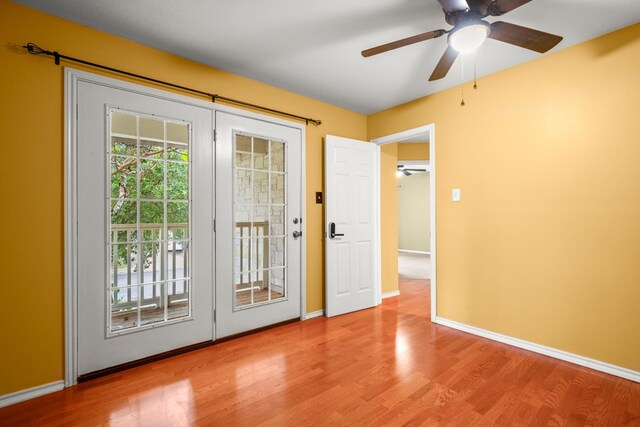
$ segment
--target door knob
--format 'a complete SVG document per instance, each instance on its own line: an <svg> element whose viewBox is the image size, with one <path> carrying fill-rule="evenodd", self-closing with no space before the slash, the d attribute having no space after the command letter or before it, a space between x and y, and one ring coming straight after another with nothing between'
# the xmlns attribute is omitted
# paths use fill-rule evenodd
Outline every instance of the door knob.
<svg viewBox="0 0 640 427"><path fill-rule="evenodd" d="M294 231L293 232L292 234L295 239L296 239L300 237L301 237L302 233L301 231L296 231L298 230Z"/></svg>
<svg viewBox="0 0 640 427"><path fill-rule="evenodd" d="M329 225L329 237L332 239L336 237L337 236L344 236L344 234L339 234L335 233L335 223L333 222L332 221Z"/></svg>

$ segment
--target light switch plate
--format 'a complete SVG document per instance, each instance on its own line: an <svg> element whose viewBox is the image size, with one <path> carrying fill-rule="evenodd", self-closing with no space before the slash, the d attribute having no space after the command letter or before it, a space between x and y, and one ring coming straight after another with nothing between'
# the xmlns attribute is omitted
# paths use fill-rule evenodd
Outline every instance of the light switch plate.
<svg viewBox="0 0 640 427"><path fill-rule="evenodd" d="M459 202L461 199L461 190L458 188L454 188L452 191L452 201L455 202Z"/></svg>

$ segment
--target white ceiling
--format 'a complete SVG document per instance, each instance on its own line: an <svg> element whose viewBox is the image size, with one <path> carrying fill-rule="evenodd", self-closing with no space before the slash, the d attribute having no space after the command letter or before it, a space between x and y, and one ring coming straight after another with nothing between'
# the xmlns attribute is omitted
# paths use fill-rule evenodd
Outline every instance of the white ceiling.
<svg viewBox="0 0 640 427"><path fill-rule="evenodd" d="M234 73L368 115L457 85L462 81L460 57L445 79L428 83L428 78L446 47L446 36L364 59L360 53L364 49L420 33L441 28L449 29L437 0L182 0L18 0L18 2L61 17ZM564 36L564 40L547 54L640 21L640 0L533 0L527 4L499 18L486 18L490 22L501 20ZM478 51L477 67L479 77L537 58L540 54L492 40L488 40ZM465 60L465 81L472 77L473 61ZM59 48L42 43L44 49L55 50ZM546 80L554 76L539 76Z"/></svg>

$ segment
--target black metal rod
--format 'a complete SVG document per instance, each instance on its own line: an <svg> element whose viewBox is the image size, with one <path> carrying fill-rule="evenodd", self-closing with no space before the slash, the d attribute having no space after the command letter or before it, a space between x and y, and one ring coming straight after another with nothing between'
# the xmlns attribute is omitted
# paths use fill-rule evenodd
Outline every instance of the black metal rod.
<svg viewBox="0 0 640 427"><path fill-rule="evenodd" d="M33 43L28 43L24 47L30 54L37 55L45 55L54 57L56 65L59 65L61 59L120 74L170 87L189 92L208 97L214 103L219 100L229 103L246 107L287 117L302 121L308 125L310 123L319 126L322 122L318 120L254 104L191 88L184 86L137 74L72 57L61 54L56 51L49 51L41 48Z"/></svg>

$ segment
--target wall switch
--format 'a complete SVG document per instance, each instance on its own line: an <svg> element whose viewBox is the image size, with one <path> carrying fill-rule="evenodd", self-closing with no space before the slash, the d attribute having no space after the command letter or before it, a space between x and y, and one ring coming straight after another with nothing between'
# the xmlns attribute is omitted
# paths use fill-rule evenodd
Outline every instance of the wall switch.
<svg viewBox="0 0 640 427"><path fill-rule="evenodd" d="M322 204L323 200L322 199L322 192L316 192L315 195L316 204Z"/></svg>
<svg viewBox="0 0 640 427"><path fill-rule="evenodd" d="M461 190L458 188L454 188L452 191L452 201L455 202L459 202L461 199Z"/></svg>

